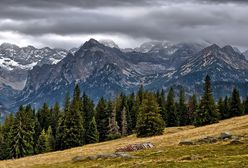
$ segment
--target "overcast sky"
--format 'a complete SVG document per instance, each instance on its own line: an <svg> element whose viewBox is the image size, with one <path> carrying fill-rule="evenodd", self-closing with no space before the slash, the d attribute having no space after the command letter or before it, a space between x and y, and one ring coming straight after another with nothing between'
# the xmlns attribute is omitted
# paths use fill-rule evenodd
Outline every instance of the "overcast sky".
<svg viewBox="0 0 248 168"><path fill-rule="evenodd" d="M135 47L146 41L153 40L166 40L174 42L189 41L194 42L200 42L205 41L221 45L230 44L244 49L248 49L248 0L0 0L0 43L7 42L14 43L20 46L33 45L37 47L49 46L51 47L70 48L79 46L90 38L101 39L112 39L121 47Z"/></svg>

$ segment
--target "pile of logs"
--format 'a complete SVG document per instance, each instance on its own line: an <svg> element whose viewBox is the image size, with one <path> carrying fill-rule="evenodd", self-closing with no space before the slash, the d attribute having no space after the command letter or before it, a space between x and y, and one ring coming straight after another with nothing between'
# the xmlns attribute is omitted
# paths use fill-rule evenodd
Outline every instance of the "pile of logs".
<svg viewBox="0 0 248 168"><path fill-rule="evenodd" d="M116 151L117 152L130 152L140 150L151 148L155 147L154 146L152 143L148 142L144 143L138 144L133 144L118 148Z"/></svg>

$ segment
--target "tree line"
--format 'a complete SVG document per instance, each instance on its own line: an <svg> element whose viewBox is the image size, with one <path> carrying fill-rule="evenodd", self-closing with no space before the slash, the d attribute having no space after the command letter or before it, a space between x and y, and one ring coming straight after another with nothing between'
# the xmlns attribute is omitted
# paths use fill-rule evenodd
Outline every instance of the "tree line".
<svg viewBox="0 0 248 168"><path fill-rule="evenodd" d="M137 93L133 93L129 95L121 94L113 100L107 100L102 97L95 106L92 100L85 94L81 95L80 88L76 85L72 98L67 94L65 97L63 109L57 102L53 107L49 107L46 102L39 110L32 109L30 105L20 107L17 113L8 115L3 123L0 127L0 159L5 159L18 158L31 155L70 148L88 144L111 140L136 133L137 137L145 137L163 134L165 127L181 126L190 125L201 126L218 122L220 120L243 115L248 113L248 96L242 102L238 90L234 88L231 97L220 98L216 103L213 97L211 87L211 81L209 76L205 77L204 93L198 102L197 96L193 95L186 101L184 89L180 88L180 93L178 98L176 98L173 88L169 88L167 96L163 90L157 91L156 93L147 91L141 86Z"/></svg>

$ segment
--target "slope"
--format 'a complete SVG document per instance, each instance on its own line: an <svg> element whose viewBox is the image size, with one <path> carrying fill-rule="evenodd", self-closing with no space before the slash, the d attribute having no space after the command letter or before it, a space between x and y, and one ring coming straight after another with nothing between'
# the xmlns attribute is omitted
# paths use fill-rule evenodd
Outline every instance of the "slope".
<svg viewBox="0 0 248 168"><path fill-rule="evenodd" d="M0 161L0 167L7 168L40 168L57 167L70 168L78 167L82 168L89 167L167 167L233 167L245 167L248 163L248 148L247 150L248 141L247 137L248 133L248 116L243 116L222 121L219 123L202 127L195 128L192 126L172 128L166 128L164 134L165 135L147 138L137 138L133 135L128 137L112 141L84 146L63 151L48 153L14 160ZM86 161L74 163L70 160L76 156L87 155L87 156L96 154L109 153L114 152L116 148L127 145L128 144L139 143L142 142L151 142L155 144L155 148L137 152L133 152L132 155L138 156L138 158L132 159L108 159L106 160L102 159L95 161ZM197 139L208 136L215 136L225 131L231 131L233 135L241 135L245 138L241 141L245 144L235 145L228 145L229 142L218 142L214 144L208 144L192 146L178 146L179 141L187 139ZM182 159L192 155L193 156L200 156L202 159L190 160L186 160Z"/></svg>

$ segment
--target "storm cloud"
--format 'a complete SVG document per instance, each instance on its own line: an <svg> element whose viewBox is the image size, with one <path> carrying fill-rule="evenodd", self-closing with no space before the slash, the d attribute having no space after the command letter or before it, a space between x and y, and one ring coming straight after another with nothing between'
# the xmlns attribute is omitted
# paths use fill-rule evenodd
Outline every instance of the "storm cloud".
<svg viewBox="0 0 248 168"><path fill-rule="evenodd" d="M242 48L248 48L248 41L246 37L248 34L248 3L244 0L238 0L234 1L228 0L166 0L74 0L66 0L0 0L0 42L11 42L20 45L34 45L40 47L47 46L65 48L72 48L80 45L89 38L104 39L112 39L122 47L135 47L144 41L155 40L166 40L174 42L188 41L195 42L205 41L222 45L229 44Z"/></svg>

